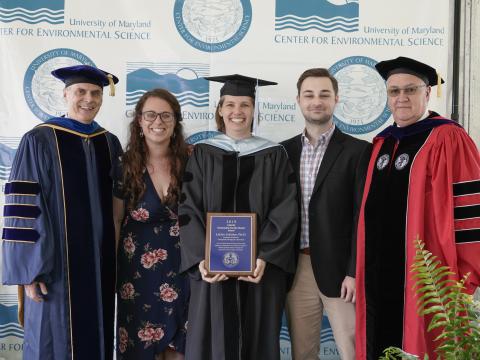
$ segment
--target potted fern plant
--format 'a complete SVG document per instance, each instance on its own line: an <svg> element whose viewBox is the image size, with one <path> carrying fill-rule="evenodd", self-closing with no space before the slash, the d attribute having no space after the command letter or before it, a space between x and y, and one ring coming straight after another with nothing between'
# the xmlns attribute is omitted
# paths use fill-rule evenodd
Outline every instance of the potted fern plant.
<svg viewBox="0 0 480 360"><path fill-rule="evenodd" d="M439 343L435 351L439 359L454 360L463 360L480 359L480 303L474 300L473 296L466 293L465 282L470 274L466 274L459 282L454 280L449 276L454 274L449 267L442 265L438 258L426 249L423 241L417 238L415 242L416 253L415 260L411 270L414 274L416 281L414 289L418 296L418 311L420 316L430 315L431 319L427 331L435 329L442 330L435 340ZM384 350L384 355L379 359L404 359L408 360L419 359L417 355L407 353L397 347L391 347ZM429 356L425 355L424 360L428 360Z"/></svg>

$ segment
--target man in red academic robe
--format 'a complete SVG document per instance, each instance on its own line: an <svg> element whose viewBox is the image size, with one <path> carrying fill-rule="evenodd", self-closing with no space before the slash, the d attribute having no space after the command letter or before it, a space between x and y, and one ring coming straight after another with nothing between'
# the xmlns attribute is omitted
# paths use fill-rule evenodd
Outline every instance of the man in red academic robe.
<svg viewBox="0 0 480 360"><path fill-rule="evenodd" d="M410 270L415 256L414 240L418 237L424 241L428 250L438 257L443 264L449 266L459 280L466 273L471 272L466 284L468 291L473 292L480 283L480 158L476 145L461 126L427 109L431 87L444 82L432 67L412 59L401 57L378 63L376 68L387 83L388 104L392 112L395 124L387 128L375 137L366 180L363 202L359 219L357 254L357 316L356 329L357 359L377 359L388 346L396 346L422 357L426 353L433 357L436 344L434 340L436 334L426 331L430 319L418 315L415 292L412 288L416 282Z"/></svg>

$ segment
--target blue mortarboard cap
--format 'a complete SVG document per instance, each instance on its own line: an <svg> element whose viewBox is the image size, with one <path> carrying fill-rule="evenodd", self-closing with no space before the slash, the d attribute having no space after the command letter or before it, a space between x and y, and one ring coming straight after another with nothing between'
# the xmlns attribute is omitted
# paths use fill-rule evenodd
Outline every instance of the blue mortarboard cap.
<svg viewBox="0 0 480 360"><path fill-rule="evenodd" d="M102 87L109 85L110 87L110 95L114 96L115 91L114 84L118 83L119 79L115 76L98 68L87 65L74 65L76 66L62 67L51 72L53 76L64 82L66 87L78 83L89 83Z"/></svg>
<svg viewBox="0 0 480 360"><path fill-rule="evenodd" d="M255 90L257 86L277 85L277 83L260 79L250 77L237 74L232 75L209 77L205 77L206 80L224 83L220 91L220 96L228 95L237 96L247 96L251 97L255 99Z"/></svg>

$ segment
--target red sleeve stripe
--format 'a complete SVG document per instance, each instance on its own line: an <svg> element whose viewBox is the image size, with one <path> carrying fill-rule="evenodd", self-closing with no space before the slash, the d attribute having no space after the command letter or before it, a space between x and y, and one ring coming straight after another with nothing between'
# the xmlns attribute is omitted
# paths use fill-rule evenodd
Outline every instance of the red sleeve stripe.
<svg viewBox="0 0 480 360"><path fill-rule="evenodd" d="M454 198L454 206L456 207L461 206L476 205L480 204L480 194L474 194L470 195L463 195L455 197Z"/></svg>
<svg viewBox="0 0 480 360"><path fill-rule="evenodd" d="M457 196L473 194L480 194L480 180L471 180L473 181L458 182L453 184L453 192L454 196Z"/></svg>
<svg viewBox="0 0 480 360"><path fill-rule="evenodd" d="M467 230L480 228L480 218L473 218L475 219L470 219L456 220L454 223L454 229L457 230Z"/></svg>

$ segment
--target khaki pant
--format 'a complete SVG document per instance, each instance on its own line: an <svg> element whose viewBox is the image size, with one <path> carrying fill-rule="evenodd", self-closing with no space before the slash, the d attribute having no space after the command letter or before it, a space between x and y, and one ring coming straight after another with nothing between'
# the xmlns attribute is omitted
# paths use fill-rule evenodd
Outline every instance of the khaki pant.
<svg viewBox="0 0 480 360"><path fill-rule="evenodd" d="M355 305L351 303L345 303L343 299L326 297L319 290L312 271L310 256L300 253L298 264L292 288L288 294L286 312L292 345L292 360L317 360L320 347L320 336L323 312L326 311L340 355L343 360L355 360Z"/></svg>

